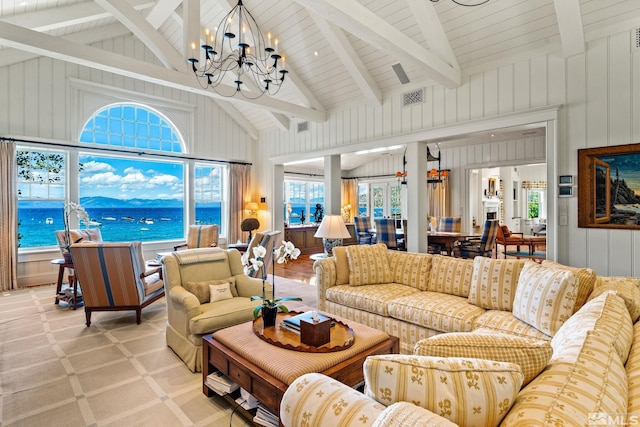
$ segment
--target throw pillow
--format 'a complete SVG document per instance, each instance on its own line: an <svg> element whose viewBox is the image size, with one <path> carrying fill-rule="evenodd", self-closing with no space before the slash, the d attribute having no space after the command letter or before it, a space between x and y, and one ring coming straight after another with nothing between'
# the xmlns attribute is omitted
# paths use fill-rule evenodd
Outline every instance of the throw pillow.
<svg viewBox="0 0 640 427"><path fill-rule="evenodd" d="M450 256L434 255L432 258L432 266L428 284L428 291L444 293L457 296L468 298L473 271L474 261L470 259L455 258Z"/></svg>
<svg viewBox="0 0 640 427"><path fill-rule="evenodd" d="M549 336L553 336L567 319L574 313L575 302L577 289L577 277L569 270L546 268L532 261L527 261L520 274L512 311L515 317L529 324Z"/></svg>
<svg viewBox="0 0 640 427"><path fill-rule="evenodd" d="M507 311L511 311L520 273L524 265L524 260L516 259L493 259L485 257L475 257L474 262L474 267L468 299L470 303L482 308Z"/></svg>
<svg viewBox="0 0 640 427"><path fill-rule="evenodd" d="M183 283L183 287L189 292L193 294L197 297L200 304L204 304L210 302L210 292L209 285L217 285L225 283L230 283L229 287L233 298L238 296L235 283L236 278L232 276L228 278L219 280L213 280L198 282L187 282Z"/></svg>
<svg viewBox="0 0 640 427"><path fill-rule="evenodd" d="M403 355L377 355L368 357L364 362L365 394L386 406L401 401L412 402L459 425L496 426L506 414L513 403L522 385L523 375L518 365L512 363L466 358L449 358Z"/></svg>
<svg viewBox="0 0 640 427"><path fill-rule="evenodd" d="M214 285L213 284L209 285L210 297L210 302L214 302L221 301L233 298L230 288L231 283L227 282L227 283L218 284Z"/></svg>
<svg viewBox="0 0 640 427"><path fill-rule="evenodd" d="M337 246L333 248L333 254L335 259L336 269L336 285L343 285L349 283L349 263L345 246Z"/></svg>
<svg viewBox="0 0 640 427"><path fill-rule="evenodd" d="M391 283L392 277L388 262L387 253L387 247L383 244L377 244L375 245L353 245L347 246L347 254L349 266L349 284L352 286L360 286L365 285Z"/></svg>
<svg viewBox="0 0 640 427"><path fill-rule="evenodd" d="M640 279L629 277L605 277L599 276L596 281L596 284L593 291L587 300L589 301L608 291L613 290L617 295L623 299L631 317L632 322L635 323L638 318L640 318Z"/></svg>
<svg viewBox="0 0 640 427"><path fill-rule="evenodd" d="M586 303L589 296L592 292L594 288L597 276L597 274L592 268L583 268L571 267L548 260L544 260L541 265L548 268L555 268L570 271L574 273L578 280L578 286L574 310L575 312Z"/></svg>
<svg viewBox="0 0 640 427"><path fill-rule="evenodd" d="M418 341L414 348L414 354L425 356L450 357L465 357L514 363L520 366L524 376L523 386L537 376L547 364L553 352L550 342L546 340L534 339L499 333L489 330L484 331L476 331L469 333L452 333L440 334Z"/></svg>

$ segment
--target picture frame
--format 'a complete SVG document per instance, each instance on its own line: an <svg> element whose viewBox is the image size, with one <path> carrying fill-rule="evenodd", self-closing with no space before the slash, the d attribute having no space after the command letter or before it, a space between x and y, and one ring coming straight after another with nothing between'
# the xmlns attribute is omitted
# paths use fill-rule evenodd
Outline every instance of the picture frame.
<svg viewBox="0 0 640 427"><path fill-rule="evenodd" d="M578 150L578 227L591 228L640 229L640 144L619 145Z"/></svg>

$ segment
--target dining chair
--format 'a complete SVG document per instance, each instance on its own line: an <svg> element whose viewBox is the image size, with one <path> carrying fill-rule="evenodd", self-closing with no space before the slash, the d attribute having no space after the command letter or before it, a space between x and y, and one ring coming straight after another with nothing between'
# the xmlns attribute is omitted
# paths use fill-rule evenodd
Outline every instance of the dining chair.
<svg viewBox="0 0 640 427"><path fill-rule="evenodd" d="M375 219L376 227L376 239L377 243L382 243L386 245L388 249L399 250L403 249L398 243L395 224L395 220L391 219L382 218L382 219Z"/></svg>
<svg viewBox="0 0 640 427"><path fill-rule="evenodd" d="M439 220L437 231L442 232L457 232L457 233L461 232L461 217L440 217Z"/></svg>
<svg viewBox="0 0 640 427"><path fill-rule="evenodd" d="M465 240L457 240L453 249L454 256L464 258L469 258L477 256L484 256L491 257L494 249L496 235L499 227L499 224L497 220L486 220L484 226L482 236L479 238L469 238Z"/></svg>
<svg viewBox="0 0 640 427"><path fill-rule="evenodd" d="M251 270L248 275L255 278L264 278L268 274L270 265L273 261L273 250L281 233L280 229L279 230L271 231L256 232L253 237L245 253L246 258L250 259L254 257L253 248L260 245L265 248L266 252L263 262L263 266L256 270Z"/></svg>
<svg viewBox="0 0 640 427"><path fill-rule="evenodd" d="M374 243L372 234L370 232L371 225L370 221L370 217L355 216L354 221L357 237L358 244L370 244Z"/></svg>

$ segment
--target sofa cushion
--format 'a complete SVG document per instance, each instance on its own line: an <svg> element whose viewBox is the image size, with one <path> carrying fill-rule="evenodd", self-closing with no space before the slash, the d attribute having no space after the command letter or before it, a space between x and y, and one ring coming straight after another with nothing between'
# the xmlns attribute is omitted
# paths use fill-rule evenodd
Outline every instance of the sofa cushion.
<svg viewBox="0 0 640 427"><path fill-rule="evenodd" d="M393 282L411 286L423 291L427 290L432 264L432 255L419 253L411 253L395 251L388 251L388 255L389 265L391 269Z"/></svg>
<svg viewBox="0 0 640 427"><path fill-rule="evenodd" d="M445 357L464 357L514 363L520 366L524 376L523 386L537 376L547 364L551 356L553 350L548 340L532 339L505 334L495 333L489 330L483 330L469 333L452 333L440 334L417 342L414 351L414 355Z"/></svg>
<svg viewBox="0 0 640 427"><path fill-rule="evenodd" d="M495 259L477 256L474 260L474 266L469 295L469 302L482 308L500 310L511 311L520 273L524 265L525 260L515 259Z"/></svg>
<svg viewBox="0 0 640 427"><path fill-rule="evenodd" d="M347 254L349 266L349 284L352 286L357 286L386 283L392 283L392 277L388 262L386 245L382 244L374 245L351 245L347 246Z"/></svg>
<svg viewBox="0 0 640 427"><path fill-rule="evenodd" d="M336 273L336 285L343 285L349 283L349 263L346 250L348 248L344 246L337 246L333 248L333 254L335 259Z"/></svg>
<svg viewBox="0 0 640 427"><path fill-rule="evenodd" d="M574 310L577 287L577 278L572 272L561 269L546 268L532 261L528 261L523 268L519 278L513 309L514 316L522 320L548 335L553 336L564 322L573 314Z"/></svg>
<svg viewBox="0 0 640 427"><path fill-rule="evenodd" d="M231 283L227 282L225 283L217 284L213 284L209 285L210 302L214 302L226 300L234 298L230 289Z"/></svg>
<svg viewBox="0 0 640 427"><path fill-rule="evenodd" d="M238 297L227 300L208 303L201 305L201 314L194 317L189 320L189 330L191 334L197 334L201 335L213 332L231 325L248 322L253 320L253 310L257 303L256 301L252 301L246 297Z"/></svg>
<svg viewBox="0 0 640 427"><path fill-rule="evenodd" d="M640 322L638 322L633 325L633 337L632 344L625 367L628 380L628 389L629 393L628 402L628 413L639 414L640 412Z"/></svg>
<svg viewBox="0 0 640 427"><path fill-rule="evenodd" d="M555 353L545 370L527 385L519 394L512 408L503 421L503 425L514 426L575 426L596 425L593 418L598 412L613 416L627 413L628 392L627 373L611 341L606 346L597 331L588 331L579 347L572 363L558 360Z"/></svg>
<svg viewBox="0 0 640 427"><path fill-rule="evenodd" d="M388 307L388 303L397 298L418 293L417 289L410 286L394 283L383 284L356 286L343 285L330 287L326 292L326 300L357 309L385 316L389 316Z"/></svg>
<svg viewBox="0 0 640 427"><path fill-rule="evenodd" d="M594 289L588 299L589 301L594 298L608 291L615 291L616 294L623 299L631 317L632 322L635 322L640 316L640 279L629 277L608 277L598 276L596 282Z"/></svg>
<svg viewBox="0 0 640 427"><path fill-rule="evenodd" d="M595 285L597 274L592 268L578 268L564 265L549 260L545 260L541 263L544 267L561 269L573 272L576 276L578 280L578 287L575 302L574 312L576 311L585 304Z"/></svg>
<svg viewBox="0 0 640 427"><path fill-rule="evenodd" d="M498 310L488 310L473 321L473 330L484 329L502 333L506 333L518 336L530 338L551 340L551 337L517 318L510 312Z"/></svg>
<svg viewBox="0 0 640 427"><path fill-rule="evenodd" d="M523 379L523 375L518 365L510 363L466 358L448 358L402 355L378 355L368 357L364 362L365 394L386 406L401 401L412 402L459 425L478 426L496 426L508 411L520 389Z"/></svg>
<svg viewBox="0 0 640 427"><path fill-rule="evenodd" d="M395 427L418 426L441 427L457 427L457 424L453 423L447 419L412 403L406 402L397 402L384 409L372 425L372 427ZM363 424L357 424L360 426Z"/></svg>
<svg viewBox="0 0 640 427"><path fill-rule="evenodd" d="M345 426L358 419L358 426L365 427L372 426L381 413L385 410L385 406L374 400L368 398L358 391L345 385L330 377L317 373L309 373L300 376L293 381L284 394L280 407L280 418L283 426L306 426L310 427L325 426ZM216 425L222 425L222 421L219 421Z"/></svg>
<svg viewBox="0 0 640 427"><path fill-rule="evenodd" d="M233 298L238 296L235 283L236 279L233 275L231 277L224 279L195 282L190 281L183 283L183 287L188 291L196 296L201 304L204 304L210 302L210 285L217 285L225 283L229 283L230 291Z"/></svg>
<svg viewBox="0 0 640 427"><path fill-rule="evenodd" d="M439 292L464 297L468 297L473 271L474 261L470 259L465 259L447 256L437 255L432 255L432 267L428 285L428 290L434 292Z"/></svg>
<svg viewBox="0 0 640 427"><path fill-rule="evenodd" d="M474 305L468 303L466 298L434 292L425 291L396 298L388 302L388 315L397 319L441 332L471 332L474 320L485 311Z"/></svg>
<svg viewBox="0 0 640 427"><path fill-rule="evenodd" d="M610 291L593 299L586 304L567 321L561 327L551 341L554 351L553 360L573 363L577 357L588 334L593 334L593 340L601 340L604 348L613 347L623 363L628 356L633 336L632 323L623 300Z"/></svg>

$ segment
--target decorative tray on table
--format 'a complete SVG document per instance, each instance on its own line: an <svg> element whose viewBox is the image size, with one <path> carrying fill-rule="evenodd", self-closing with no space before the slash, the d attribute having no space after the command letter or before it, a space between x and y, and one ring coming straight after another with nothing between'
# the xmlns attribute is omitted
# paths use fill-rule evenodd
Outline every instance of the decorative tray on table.
<svg viewBox="0 0 640 427"><path fill-rule="evenodd" d="M300 312L291 311L288 313L277 312L276 322L275 326L263 328L262 316L257 318L253 321L253 330L256 335L263 340L271 344L283 348L303 352L319 353L334 352L344 350L352 346L355 341L355 335L352 329L347 325L336 319L332 319L333 324L330 330L330 340L328 343L318 347L307 345L301 342L299 333L294 332L280 325L283 320L304 313Z"/></svg>

